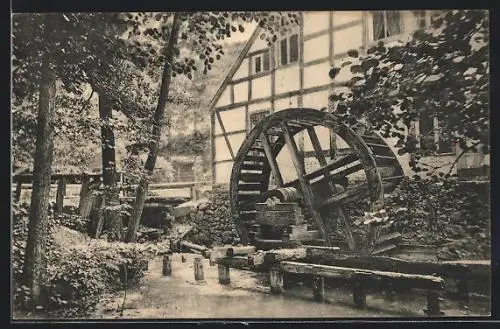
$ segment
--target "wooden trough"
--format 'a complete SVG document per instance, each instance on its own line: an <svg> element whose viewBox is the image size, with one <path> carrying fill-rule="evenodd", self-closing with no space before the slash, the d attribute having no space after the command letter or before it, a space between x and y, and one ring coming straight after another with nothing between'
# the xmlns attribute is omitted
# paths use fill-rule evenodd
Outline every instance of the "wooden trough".
<svg viewBox="0 0 500 329"><path fill-rule="evenodd" d="M287 286L287 277L292 275L310 278L312 285L312 299L316 301L324 301L325 280L339 280L347 282L352 292L353 302L356 307L362 308L366 307L366 296L369 292L402 288L406 290L425 291L427 299L427 306L424 311L427 316L439 316L444 315L440 307L440 302L445 295L445 279L456 280L455 295L465 302L469 302L469 291L470 269L462 263L441 263L404 260L390 257L376 256L360 256L343 254L339 248L335 247L313 246L302 246L298 248L281 249L264 251L258 250L251 246L242 247L236 252L230 247L221 247L217 250L209 250L210 259L218 265L219 279L219 284L230 284L230 268L268 273L271 293L282 294Z"/></svg>

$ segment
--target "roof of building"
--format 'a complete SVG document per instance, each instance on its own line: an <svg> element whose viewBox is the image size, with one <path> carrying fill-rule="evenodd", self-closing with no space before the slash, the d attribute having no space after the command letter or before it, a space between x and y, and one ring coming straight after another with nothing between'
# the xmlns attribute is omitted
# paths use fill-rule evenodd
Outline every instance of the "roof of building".
<svg viewBox="0 0 500 329"><path fill-rule="evenodd" d="M229 70L224 79L217 90L209 104L209 110L211 111L214 107L217 101L223 92L225 88L229 83L243 61L246 55L262 29L257 26L249 39L243 48L241 52Z"/></svg>

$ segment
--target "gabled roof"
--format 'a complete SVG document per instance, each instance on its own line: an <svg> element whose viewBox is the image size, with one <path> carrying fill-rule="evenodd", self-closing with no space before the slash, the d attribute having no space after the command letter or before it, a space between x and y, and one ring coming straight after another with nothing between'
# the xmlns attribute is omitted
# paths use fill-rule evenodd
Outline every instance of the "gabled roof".
<svg viewBox="0 0 500 329"><path fill-rule="evenodd" d="M234 75L240 66L260 32L261 28L257 26L236 60L231 67L226 76L217 90L209 104L209 110L212 111L221 95L224 91L226 87L231 81Z"/></svg>

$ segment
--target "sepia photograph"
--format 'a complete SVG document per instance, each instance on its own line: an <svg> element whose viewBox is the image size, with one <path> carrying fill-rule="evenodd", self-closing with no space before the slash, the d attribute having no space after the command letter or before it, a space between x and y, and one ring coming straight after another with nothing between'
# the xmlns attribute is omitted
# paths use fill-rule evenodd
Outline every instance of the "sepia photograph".
<svg viewBox="0 0 500 329"><path fill-rule="evenodd" d="M28 12L11 14L11 211L11 321L193 320L354 319L469 319L491 316L490 110L490 13L487 9L405 10L335 10L323 11Z"/></svg>

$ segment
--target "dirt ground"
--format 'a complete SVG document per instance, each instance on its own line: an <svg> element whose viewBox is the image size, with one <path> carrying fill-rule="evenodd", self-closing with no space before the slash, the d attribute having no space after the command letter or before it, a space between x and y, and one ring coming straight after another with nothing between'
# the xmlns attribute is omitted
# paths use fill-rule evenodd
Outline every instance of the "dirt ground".
<svg viewBox="0 0 500 329"><path fill-rule="evenodd" d="M174 254L172 265L173 273L171 277L162 276L162 259L158 258L150 262L148 271L138 287L127 292L123 315L120 315L125 294L121 292L107 297L90 319L184 319L271 318L309 318L394 317L421 317L426 304L425 296L420 296L416 293L389 297L380 295L368 295L367 300L368 308L364 310L353 309L350 292L338 290L328 291L325 303L314 303L311 298L312 293L308 287L295 286L280 296L270 295L268 287L262 284L262 275L247 271L231 269L231 284L227 286L219 285L217 275L217 266L209 266L208 260L204 260L205 281L199 283L194 280L193 260L195 255L185 254L186 261L182 263L180 254ZM489 306L487 302L472 302L467 309L455 302L444 299L441 307L447 316L476 316L489 314Z"/></svg>

